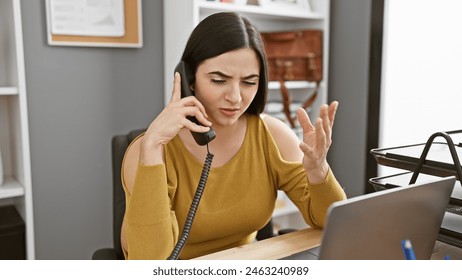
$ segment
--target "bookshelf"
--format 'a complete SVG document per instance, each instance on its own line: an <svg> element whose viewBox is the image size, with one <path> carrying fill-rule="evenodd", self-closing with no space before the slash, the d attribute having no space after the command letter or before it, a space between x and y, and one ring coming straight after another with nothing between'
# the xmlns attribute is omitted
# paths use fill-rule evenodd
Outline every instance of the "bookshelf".
<svg viewBox="0 0 462 280"><path fill-rule="evenodd" d="M32 194L28 121L24 61L21 13L20 0L1 0L0 5L0 147L1 155L3 180L0 186L0 206L14 205L24 221L26 230L25 237L27 259L35 259Z"/></svg>

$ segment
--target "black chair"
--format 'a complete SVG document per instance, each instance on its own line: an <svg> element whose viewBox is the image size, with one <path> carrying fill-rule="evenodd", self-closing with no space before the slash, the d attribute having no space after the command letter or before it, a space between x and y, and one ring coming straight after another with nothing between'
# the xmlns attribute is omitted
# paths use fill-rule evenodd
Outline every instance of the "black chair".
<svg viewBox="0 0 462 280"><path fill-rule="evenodd" d="M145 131L145 129L137 129L139 130L134 130L125 135L117 135L113 137L111 142L112 146L112 160L113 194L113 248L107 248L99 249L93 253L92 259L97 260L120 260L124 259L120 239L121 230L125 209L125 196L121 180L121 170L123 158L128 145L139 135Z"/></svg>
<svg viewBox="0 0 462 280"><path fill-rule="evenodd" d="M103 248L95 251L92 256L92 260L123 260L124 258L121 246L121 230L125 209L125 196L122 185L121 178L121 170L123 158L128 145L139 135L145 131L145 129L137 129L139 130L134 130L125 135L117 135L112 138L112 165L113 187L113 248ZM274 236L273 229L273 224L271 219L268 224L258 231L256 238L258 240L266 239ZM279 235L293 230L283 230L279 231Z"/></svg>

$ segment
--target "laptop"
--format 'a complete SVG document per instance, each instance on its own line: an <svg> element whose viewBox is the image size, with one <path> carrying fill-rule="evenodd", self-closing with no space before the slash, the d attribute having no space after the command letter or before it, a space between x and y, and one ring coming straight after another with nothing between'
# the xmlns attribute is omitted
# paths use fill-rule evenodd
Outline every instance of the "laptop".
<svg viewBox="0 0 462 280"><path fill-rule="evenodd" d="M321 246L283 258L287 260L302 259L349 260L394 260L405 259L401 246L401 241L408 238L411 242L417 259L430 259L455 182L455 177L451 176L407 186L398 187L364 195L333 203L328 210L327 220L321 242Z"/></svg>

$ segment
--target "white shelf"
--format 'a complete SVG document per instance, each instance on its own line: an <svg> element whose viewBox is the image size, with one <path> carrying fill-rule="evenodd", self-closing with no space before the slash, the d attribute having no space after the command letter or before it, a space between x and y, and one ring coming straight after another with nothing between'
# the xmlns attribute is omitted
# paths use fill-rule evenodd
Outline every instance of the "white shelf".
<svg viewBox="0 0 462 280"><path fill-rule="evenodd" d="M286 215L298 212L299 210L287 196L284 192L279 191L276 203L276 207L273 213L273 217L277 217Z"/></svg>
<svg viewBox="0 0 462 280"><path fill-rule="evenodd" d="M2 166L5 179L0 187L0 205L13 205L21 216L25 224L25 237L26 259L35 259L34 225L32 195L32 182L31 178L29 136L27 102L23 40L21 13L21 0L0 0L0 118L0 146L2 150Z"/></svg>
<svg viewBox="0 0 462 280"><path fill-rule="evenodd" d="M276 208L274 212L273 213L273 217L277 217L284 216L290 214L295 213L299 211L293 203L286 202L286 206L281 208Z"/></svg>
<svg viewBox="0 0 462 280"><path fill-rule="evenodd" d="M285 84L286 88L289 89L299 89L314 88L316 87L316 83L315 82L299 81L286 81ZM268 82L268 89L271 90L275 90L280 89L280 82L276 81L272 81Z"/></svg>
<svg viewBox="0 0 462 280"><path fill-rule="evenodd" d="M308 19L313 20L323 20L324 18L321 14L301 9L288 10L284 10L267 7L263 7L256 5L239 5L231 3L226 3L206 1L199 1L198 5L202 12L206 14L210 14L223 11L229 11L236 12L247 15L251 17L265 18L273 20L278 19L283 20L287 19L300 20Z"/></svg>
<svg viewBox="0 0 462 280"><path fill-rule="evenodd" d="M16 179L6 177L2 185L0 187L0 199L4 199L9 198L23 196L25 193L24 188Z"/></svg>
<svg viewBox="0 0 462 280"><path fill-rule="evenodd" d="M0 86L0 95L16 95L20 92L19 91L17 87L4 87Z"/></svg>

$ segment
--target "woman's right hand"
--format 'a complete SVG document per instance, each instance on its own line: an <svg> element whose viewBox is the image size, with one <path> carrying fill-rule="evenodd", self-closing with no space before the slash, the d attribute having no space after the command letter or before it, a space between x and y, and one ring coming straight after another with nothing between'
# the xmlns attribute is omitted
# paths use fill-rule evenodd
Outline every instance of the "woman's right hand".
<svg viewBox="0 0 462 280"><path fill-rule="evenodd" d="M190 131L203 133L208 131L212 123L207 120L207 115L205 109L201 103L197 100L195 96L189 96L181 99L181 78L179 73L175 73L174 78L174 85L172 95L170 102L148 127L145 134L142 139L140 150L140 162L145 165L163 164L162 146L167 143L178 134L182 128L188 128ZM194 116L203 126L194 123L187 119L187 116Z"/></svg>

